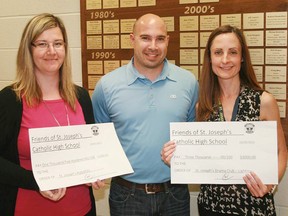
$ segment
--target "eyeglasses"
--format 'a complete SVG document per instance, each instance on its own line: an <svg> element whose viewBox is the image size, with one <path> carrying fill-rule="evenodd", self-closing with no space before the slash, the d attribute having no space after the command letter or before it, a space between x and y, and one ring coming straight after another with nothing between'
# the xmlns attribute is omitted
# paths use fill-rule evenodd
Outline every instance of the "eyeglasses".
<svg viewBox="0 0 288 216"><path fill-rule="evenodd" d="M49 47L51 43L53 47L56 50L60 50L64 48L65 44L65 42L61 40L57 41L51 42L50 43L46 41L40 41L32 42L31 45L38 48L42 50L47 50Z"/></svg>

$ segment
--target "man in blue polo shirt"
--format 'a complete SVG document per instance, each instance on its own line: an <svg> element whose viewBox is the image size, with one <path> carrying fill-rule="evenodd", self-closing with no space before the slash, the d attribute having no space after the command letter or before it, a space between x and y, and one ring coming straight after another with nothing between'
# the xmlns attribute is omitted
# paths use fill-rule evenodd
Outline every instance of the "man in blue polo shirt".
<svg viewBox="0 0 288 216"><path fill-rule="evenodd" d="M169 39L165 23L159 16L152 14L145 14L135 22L130 38L134 51L134 56L129 63L103 76L96 86L92 98L95 119L97 123L114 122L117 134L125 152L134 170L134 173L118 177L112 178L109 197L110 211L111 216L144 215L179 215L183 216L190 215L190 197L187 185L171 185L170 180L170 169L161 159L160 153L164 143L169 142L169 122L180 122L195 121L195 106L198 95L198 83L192 73L179 67L169 63L166 57Z"/></svg>

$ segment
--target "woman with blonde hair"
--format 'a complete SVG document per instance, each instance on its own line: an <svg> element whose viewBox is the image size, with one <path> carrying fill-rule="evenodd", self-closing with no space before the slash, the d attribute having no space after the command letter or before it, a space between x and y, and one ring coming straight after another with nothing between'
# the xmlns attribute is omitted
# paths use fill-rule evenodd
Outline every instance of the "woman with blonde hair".
<svg viewBox="0 0 288 216"><path fill-rule="evenodd" d="M88 92L83 88L74 84L72 80L72 76L67 34L63 23L60 18L47 13L34 16L27 24L23 32L17 56L17 70L15 82L0 91L0 189L0 215L10 215L21 216L42 215L66 216L96 215L95 202L91 187L82 185L48 191L40 191L32 172L28 129L35 128L73 125L94 123L94 119L91 101ZM98 186L102 187L104 183L97 181Z"/></svg>

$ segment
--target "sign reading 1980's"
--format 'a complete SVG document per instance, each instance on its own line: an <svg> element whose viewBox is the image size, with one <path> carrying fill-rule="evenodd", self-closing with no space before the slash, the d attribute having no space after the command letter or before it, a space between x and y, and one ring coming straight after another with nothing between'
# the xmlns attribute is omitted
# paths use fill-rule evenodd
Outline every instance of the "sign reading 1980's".
<svg viewBox="0 0 288 216"><path fill-rule="evenodd" d="M221 25L230 24L242 29L246 37L253 64L258 80L263 86L267 90L275 96L278 102L286 139L288 140L288 105L287 95L288 91L287 62L287 13L288 5L287 0L279 0L275 1L267 0L165 0L80 0L81 16L83 86L92 92L97 81L105 74L126 63L131 59L133 52L129 39L129 35L132 31L133 25L137 18L146 13L155 13L164 19L170 36L169 47L167 56L169 61L194 73L197 78L199 77L205 45L211 31Z"/></svg>

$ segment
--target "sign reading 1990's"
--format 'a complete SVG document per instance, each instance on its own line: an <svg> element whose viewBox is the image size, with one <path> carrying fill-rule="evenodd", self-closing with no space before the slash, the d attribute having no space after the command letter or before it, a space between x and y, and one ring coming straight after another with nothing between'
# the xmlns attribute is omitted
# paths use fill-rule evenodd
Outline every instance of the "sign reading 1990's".
<svg viewBox="0 0 288 216"><path fill-rule="evenodd" d="M135 20L142 15L148 13L154 13L163 18L167 26L170 39L167 57L169 61L194 73L197 78L199 77L205 45L211 31L221 25L230 24L242 29L246 37L253 64L258 80L263 86L267 90L275 96L278 102L283 125L288 141L287 94L288 90L287 65L287 13L288 5L287 0L279 0L275 1L267 0L165 0L80 0L81 12L81 18L83 86L92 92L97 81L105 74L126 63L131 59L133 52L129 39Z"/></svg>

